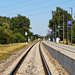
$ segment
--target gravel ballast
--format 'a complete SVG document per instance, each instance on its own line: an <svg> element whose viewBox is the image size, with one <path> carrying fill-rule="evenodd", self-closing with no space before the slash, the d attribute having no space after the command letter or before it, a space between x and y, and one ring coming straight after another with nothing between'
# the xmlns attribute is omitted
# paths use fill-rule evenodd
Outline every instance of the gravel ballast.
<svg viewBox="0 0 75 75"><path fill-rule="evenodd" d="M3 73L15 60L20 56L21 56L24 51L26 51L26 49L30 47L32 44L27 45L29 46L23 47L25 48L18 50L20 51L12 52L10 57L6 59L2 60L0 60L0 75L3 75Z"/></svg>

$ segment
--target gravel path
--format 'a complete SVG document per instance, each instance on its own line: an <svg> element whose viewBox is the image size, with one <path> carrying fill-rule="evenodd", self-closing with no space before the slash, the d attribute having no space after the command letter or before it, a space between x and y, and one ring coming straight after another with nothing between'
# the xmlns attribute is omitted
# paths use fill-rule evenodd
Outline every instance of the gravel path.
<svg viewBox="0 0 75 75"><path fill-rule="evenodd" d="M31 50L28 54L27 56L18 70L16 74L13 75L45 75L43 67L41 60L41 59L39 51L39 43L37 43Z"/></svg>

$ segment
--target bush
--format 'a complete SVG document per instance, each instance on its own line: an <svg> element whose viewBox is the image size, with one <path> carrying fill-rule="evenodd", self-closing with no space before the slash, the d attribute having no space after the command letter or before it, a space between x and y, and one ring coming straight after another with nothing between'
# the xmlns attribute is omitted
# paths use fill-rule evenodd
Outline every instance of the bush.
<svg viewBox="0 0 75 75"><path fill-rule="evenodd" d="M0 44L4 44L6 41L6 39L4 34L4 30L1 26L0 28Z"/></svg>
<svg viewBox="0 0 75 75"><path fill-rule="evenodd" d="M26 38L24 36L23 37L21 33L16 33L13 35L17 38L18 42L25 42Z"/></svg>
<svg viewBox="0 0 75 75"><path fill-rule="evenodd" d="M14 36L12 31L9 29L7 29L0 27L0 44L5 44L18 42L18 41L17 37Z"/></svg>

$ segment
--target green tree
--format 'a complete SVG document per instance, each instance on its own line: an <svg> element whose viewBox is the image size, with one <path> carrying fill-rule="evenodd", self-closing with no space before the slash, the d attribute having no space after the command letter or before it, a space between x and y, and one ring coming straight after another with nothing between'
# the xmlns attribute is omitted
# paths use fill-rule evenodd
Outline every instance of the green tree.
<svg viewBox="0 0 75 75"><path fill-rule="evenodd" d="M38 34L35 34L34 37L36 39L38 39Z"/></svg>
<svg viewBox="0 0 75 75"><path fill-rule="evenodd" d="M26 17L19 14L17 17L13 17L11 18L7 17L3 16L5 17L1 16L0 17L0 44L14 43L17 42L25 42L26 38L25 36L25 32L29 33L28 34L27 36L29 37L33 36L33 33L29 30L31 29L30 25L30 21L29 18Z"/></svg>
<svg viewBox="0 0 75 75"><path fill-rule="evenodd" d="M26 38L23 36L21 36L23 35L19 33L15 33L14 35L17 39L15 40L19 40L16 42L25 42Z"/></svg>
<svg viewBox="0 0 75 75"><path fill-rule="evenodd" d="M7 41L6 40L4 33L4 30L0 25L0 43L3 44Z"/></svg>
<svg viewBox="0 0 75 75"><path fill-rule="evenodd" d="M72 29L73 36L73 40L72 38L74 44L75 42L75 24L73 22L73 31ZM71 26L68 30L68 38L71 43Z"/></svg>
<svg viewBox="0 0 75 75"><path fill-rule="evenodd" d="M27 18L24 16L19 15L16 17L12 17L10 21L10 29L12 30L21 28L26 27L28 29L30 29L30 22L29 18Z"/></svg>
<svg viewBox="0 0 75 75"><path fill-rule="evenodd" d="M49 20L49 24L48 27L52 29L53 32L53 28L54 27L54 28L55 29L55 28L54 24L55 26L55 22L56 24L56 29L58 29L58 24L59 26L59 23L61 28L59 29L62 29L63 23L63 14L64 16L64 22L65 34L65 39L66 37L66 25L68 20L71 20L71 16L67 11L62 9L63 8L57 7L56 6L56 11L52 11L52 19ZM60 38L62 41L63 37L63 32L64 31L60 30ZM54 33L56 31L54 30Z"/></svg>

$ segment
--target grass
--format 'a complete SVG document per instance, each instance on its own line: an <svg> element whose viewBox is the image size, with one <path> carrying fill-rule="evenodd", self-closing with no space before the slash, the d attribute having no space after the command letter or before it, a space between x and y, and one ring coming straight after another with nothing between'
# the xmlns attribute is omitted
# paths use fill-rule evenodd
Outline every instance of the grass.
<svg viewBox="0 0 75 75"><path fill-rule="evenodd" d="M2 45L0 43L0 60L2 60L7 58L12 55L11 54L10 52L11 52L15 52L21 49L27 45L24 43L14 43L12 44L11 45L11 51L10 50L10 44L6 44ZM32 42L27 43L30 44L34 42Z"/></svg>
<svg viewBox="0 0 75 75"><path fill-rule="evenodd" d="M66 39L64 39L64 44L66 44ZM72 45L71 44L68 40L68 45ZM63 41L60 41L61 44L63 44ZM74 42L73 45L74 46L75 46Z"/></svg>

